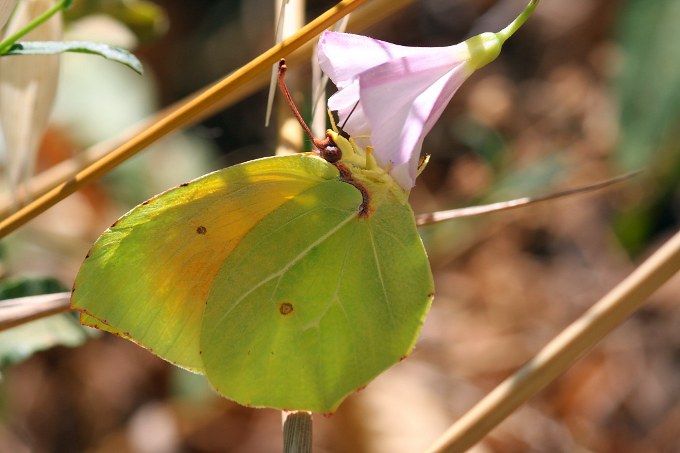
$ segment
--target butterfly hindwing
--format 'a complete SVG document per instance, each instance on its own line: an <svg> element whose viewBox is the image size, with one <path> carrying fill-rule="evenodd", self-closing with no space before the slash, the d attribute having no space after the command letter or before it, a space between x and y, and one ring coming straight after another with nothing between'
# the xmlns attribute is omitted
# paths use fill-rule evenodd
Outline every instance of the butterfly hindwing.
<svg viewBox="0 0 680 453"><path fill-rule="evenodd" d="M397 362L411 350L432 297L432 281L428 262L409 206L387 195L369 216L359 216L360 192L346 182L330 181L315 186L281 206L258 224L239 244L221 268L208 297L202 331L201 348L207 377L220 393L245 405L326 412L332 412L348 394L365 385L381 372Z"/></svg>

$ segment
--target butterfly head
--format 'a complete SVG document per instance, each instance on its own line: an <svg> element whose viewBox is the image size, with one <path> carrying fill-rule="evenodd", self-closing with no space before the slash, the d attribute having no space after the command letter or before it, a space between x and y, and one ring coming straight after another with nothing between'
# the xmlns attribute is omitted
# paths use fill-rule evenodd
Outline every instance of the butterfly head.
<svg viewBox="0 0 680 453"><path fill-rule="evenodd" d="M332 135L328 131L325 139L313 139L313 143L319 152L319 156L325 160L330 163L335 163L341 160L343 156L342 150L337 144Z"/></svg>

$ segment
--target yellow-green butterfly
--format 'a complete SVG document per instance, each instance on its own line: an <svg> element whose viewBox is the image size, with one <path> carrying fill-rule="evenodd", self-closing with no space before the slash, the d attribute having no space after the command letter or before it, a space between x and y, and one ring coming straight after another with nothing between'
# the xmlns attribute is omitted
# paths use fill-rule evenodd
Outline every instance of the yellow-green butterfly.
<svg viewBox="0 0 680 453"><path fill-rule="evenodd" d="M217 392L243 405L325 413L334 411L347 395L363 386L411 352L434 294L430 268L405 192L366 152L334 131L328 131L326 141L315 141L318 152L259 159L217 171L167 191L139 205L119 219L97 240L84 262L73 287L72 307L80 312L83 323L129 339L178 366L205 375Z"/></svg>

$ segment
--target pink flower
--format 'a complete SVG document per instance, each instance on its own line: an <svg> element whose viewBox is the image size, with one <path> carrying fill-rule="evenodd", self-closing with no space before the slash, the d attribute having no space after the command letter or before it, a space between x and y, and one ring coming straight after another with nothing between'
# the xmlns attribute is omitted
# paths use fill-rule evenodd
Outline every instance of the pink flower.
<svg viewBox="0 0 680 453"><path fill-rule="evenodd" d="M499 55L503 42L524 22L539 0L532 0L526 10L511 24L499 33L484 33L459 44L447 47L406 47L358 35L330 32L321 34L318 46L319 65L340 90L327 101L329 109L338 112L341 125L347 119L344 129L353 138L369 137L375 159L382 168L386 169L399 185L408 191L415 185L421 148L426 135L431 129L456 91L473 72L492 61Z"/></svg>

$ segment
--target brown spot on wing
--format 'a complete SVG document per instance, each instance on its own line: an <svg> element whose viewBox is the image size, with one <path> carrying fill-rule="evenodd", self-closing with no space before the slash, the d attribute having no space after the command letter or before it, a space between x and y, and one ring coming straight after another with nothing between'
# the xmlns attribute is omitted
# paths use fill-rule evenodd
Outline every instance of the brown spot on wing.
<svg viewBox="0 0 680 453"><path fill-rule="evenodd" d="M206 227L201 225L196 228L196 233L200 235L204 235L208 232L207 231Z"/></svg>
<svg viewBox="0 0 680 453"><path fill-rule="evenodd" d="M281 302L279 306L279 312L284 316L289 314L293 312L294 308L292 304L288 302Z"/></svg>

